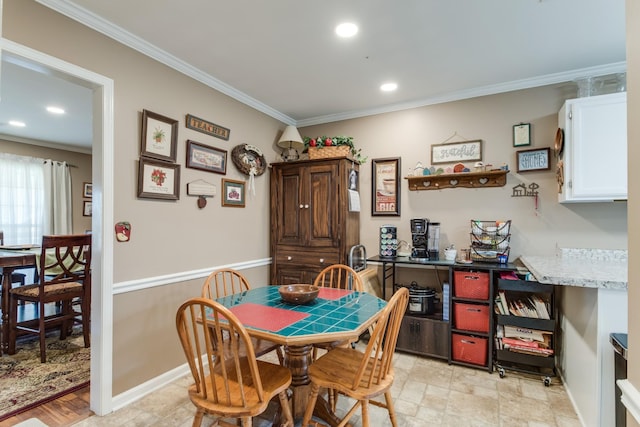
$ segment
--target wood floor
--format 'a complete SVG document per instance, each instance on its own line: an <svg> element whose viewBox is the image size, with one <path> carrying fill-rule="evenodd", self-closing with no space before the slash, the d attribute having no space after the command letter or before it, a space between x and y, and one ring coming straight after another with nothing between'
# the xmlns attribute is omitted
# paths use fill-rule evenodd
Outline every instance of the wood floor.
<svg viewBox="0 0 640 427"><path fill-rule="evenodd" d="M9 427L31 418L37 418L50 427L65 427L70 426L94 414L90 409L89 396L89 385L75 392L70 393L46 404L37 407L33 409L19 414L0 422L0 427ZM18 320L37 318L38 309L36 304L29 303L18 307ZM46 305L45 312L48 315L59 312L54 303Z"/></svg>
<svg viewBox="0 0 640 427"><path fill-rule="evenodd" d="M65 427L70 426L86 418L90 417L93 413L89 408L89 385L75 392L68 394L48 403L17 415L0 422L0 427L9 427L31 418L37 418L50 427Z"/></svg>

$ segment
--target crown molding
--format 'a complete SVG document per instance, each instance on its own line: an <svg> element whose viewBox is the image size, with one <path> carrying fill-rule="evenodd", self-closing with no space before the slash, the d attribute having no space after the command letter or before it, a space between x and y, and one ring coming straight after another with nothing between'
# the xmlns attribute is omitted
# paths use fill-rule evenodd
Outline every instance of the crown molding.
<svg viewBox="0 0 640 427"><path fill-rule="evenodd" d="M117 41L178 71L238 101L286 124L301 127L333 122L399 111L455 101L560 83L569 82L585 76L598 76L626 71L626 62L620 62L531 78L447 93L407 103L402 103L369 109L351 111L297 120L282 113L183 61L95 14L66 0L35 0L39 3Z"/></svg>
<svg viewBox="0 0 640 427"><path fill-rule="evenodd" d="M36 0L37 2L94 30L111 38L116 41L182 73L238 101L286 124L295 125L295 120L210 75L116 25L78 5L73 4L66 0Z"/></svg>
<svg viewBox="0 0 640 427"><path fill-rule="evenodd" d="M408 103L402 103L364 110L359 110L310 118L297 121L297 127L302 127L381 114L395 112L410 109L490 95L509 92L554 84L572 82L579 78L591 76L600 76L617 73L626 72L626 61L573 70L561 73L557 73L493 85L486 86L448 93Z"/></svg>

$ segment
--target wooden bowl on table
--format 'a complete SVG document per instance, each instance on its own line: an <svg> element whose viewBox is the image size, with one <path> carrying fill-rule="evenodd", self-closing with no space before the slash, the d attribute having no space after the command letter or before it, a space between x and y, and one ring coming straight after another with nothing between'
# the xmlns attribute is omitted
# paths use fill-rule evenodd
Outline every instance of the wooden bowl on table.
<svg viewBox="0 0 640 427"><path fill-rule="evenodd" d="M295 304L304 304L312 301L319 295L319 287L308 284L293 284L289 285L284 285L279 287L279 292L283 300L288 303Z"/></svg>

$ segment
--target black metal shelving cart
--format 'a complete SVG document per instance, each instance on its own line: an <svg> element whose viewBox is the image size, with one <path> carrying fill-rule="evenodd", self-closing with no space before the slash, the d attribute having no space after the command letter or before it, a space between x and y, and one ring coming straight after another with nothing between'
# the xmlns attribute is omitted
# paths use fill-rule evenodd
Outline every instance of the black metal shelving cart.
<svg viewBox="0 0 640 427"><path fill-rule="evenodd" d="M496 307L494 324L496 328L495 334L496 340L495 346L494 365L502 379L506 374L506 370L510 370L530 374L541 375L545 386L551 386L551 377L556 376L555 353L555 343L557 331L556 312L553 285L523 280L510 280L498 278L496 294L494 303ZM530 345L518 345L511 336L514 332L522 337L531 336L529 340L523 340ZM543 341L539 341L540 336L544 337Z"/></svg>

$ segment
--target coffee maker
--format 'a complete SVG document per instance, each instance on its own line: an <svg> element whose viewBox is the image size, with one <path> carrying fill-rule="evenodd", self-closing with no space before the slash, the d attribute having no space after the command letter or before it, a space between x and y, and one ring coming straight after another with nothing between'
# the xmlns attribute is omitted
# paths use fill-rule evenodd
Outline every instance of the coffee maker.
<svg viewBox="0 0 640 427"><path fill-rule="evenodd" d="M428 232L429 220L425 218L415 218L410 220L410 225L412 237L412 250L410 259L415 260L429 260L428 243Z"/></svg>

